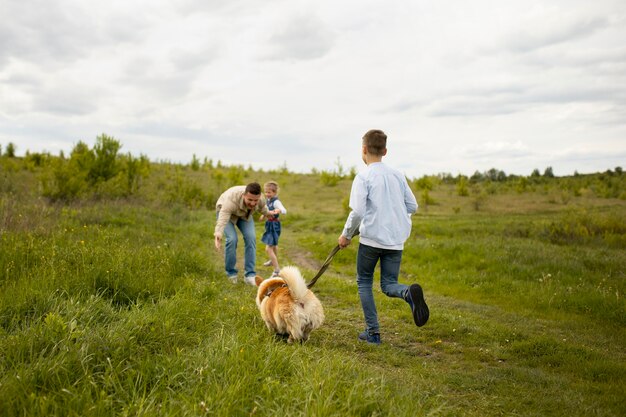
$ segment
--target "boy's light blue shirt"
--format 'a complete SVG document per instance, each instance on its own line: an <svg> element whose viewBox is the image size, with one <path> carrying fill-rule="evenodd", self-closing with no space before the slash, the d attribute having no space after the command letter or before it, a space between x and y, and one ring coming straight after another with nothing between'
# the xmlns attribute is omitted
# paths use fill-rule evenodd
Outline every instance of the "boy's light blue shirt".
<svg viewBox="0 0 626 417"><path fill-rule="evenodd" d="M361 243L370 246L385 249L402 250L411 230L411 214L416 212L418 205L404 175L381 162L376 162L370 164L356 176L353 182L350 197L349 205L352 210L347 219L342 234L348 238L352 238L359 229Z"/></svg>

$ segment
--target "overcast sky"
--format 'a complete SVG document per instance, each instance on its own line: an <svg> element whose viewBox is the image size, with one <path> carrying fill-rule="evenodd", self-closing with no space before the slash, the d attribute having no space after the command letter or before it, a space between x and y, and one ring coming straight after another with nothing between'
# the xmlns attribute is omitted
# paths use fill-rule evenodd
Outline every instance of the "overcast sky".
<svg viewBox="0 0 626 417"><path fill-rule="evenodd" d="M18 155L30 152L68 153L80 139L91 146L102 132L122 142L122 151L156 160L188 163L193 156L270 170L286 164L291 171L308 172L312 169L361 168L360 147L362 134L375 127L388 133L388 155L384 160L412 177L443 172L468 175L493 168L524 175L551 166L556 176L603 171L626 165L626 0L557 0L465 1L351 0L347 1L259 0L110 0L103 3L73 0L0 0L0 144L15 143Z"/></svg>

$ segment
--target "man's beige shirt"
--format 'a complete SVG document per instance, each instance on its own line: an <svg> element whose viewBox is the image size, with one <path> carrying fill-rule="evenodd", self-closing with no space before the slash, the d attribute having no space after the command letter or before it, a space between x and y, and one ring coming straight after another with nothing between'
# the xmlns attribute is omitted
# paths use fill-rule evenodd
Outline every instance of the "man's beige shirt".
<svg viewBox="0 0 626 417"><path fill-rule="evenodd" d="M216 211L219 213L215 228L214 237L223 237L224 229L228 221L234 224L240 219L249 220L256 210L265 215L269 213L266 204L265 199L261 197L255 209L251 210L245 205L243 196L244 196L246 186L235 186L226 190L218 199L216 205Z"/></svg>

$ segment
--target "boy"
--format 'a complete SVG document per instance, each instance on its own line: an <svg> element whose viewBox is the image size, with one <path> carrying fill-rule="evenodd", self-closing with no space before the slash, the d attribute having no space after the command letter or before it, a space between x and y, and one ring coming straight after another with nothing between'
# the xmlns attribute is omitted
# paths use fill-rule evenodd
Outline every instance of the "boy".
<svg viewBox="0 0 626 417"><path fill-rule="evenodd" d="M381 265L381 289L386 296L404 299L410 305L415 324L421 327L428 321L429 311L424 299L422 289L417 283L410 286L398 283L398 278L404 243L410 234L412 224L410 216L417 211L418 204L403 174L381 162L387 151L386 145L387 137L382 130L370 130L364 136L362 142L362 158L367 167L356 176L352 185L349 204L351 210L337 243L343 249L349 245L353 236L359 231L360 236L357 260L357 286L366 325L365 331L359 334L359 339L374 344L381 344L377 312L372 291L374 270L379 260Z"/></svg>

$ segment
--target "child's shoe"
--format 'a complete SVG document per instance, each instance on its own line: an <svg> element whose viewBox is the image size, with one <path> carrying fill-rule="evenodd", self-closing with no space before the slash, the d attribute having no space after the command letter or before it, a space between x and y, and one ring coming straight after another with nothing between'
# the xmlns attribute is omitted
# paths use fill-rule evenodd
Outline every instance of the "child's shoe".
<svg viewBox="0 0 626 417"><path fill-rule="evenodd" d="M375 344L377 345L381 344L380 334L378 333L371 333L371 334L366 330L365 330L358 335L358 339L364 341L366 341L371 344Z"/></svg>
<svg viewBox="0 0 626 417"><path fill-rule="evenodd" d="M272 264L271 260L269 260L265 262L264 261L263 266L267 267L272 265Z"/></svg>
<svg viewBox="0 0 626 417"><path fill-rule="evenodd" d="M423 326L428 321L429 317L429 310L423 296L423 290L419 284L412 284L408 289L405 297L405 301L410 305L415 324L419 327Z"/></svg>

